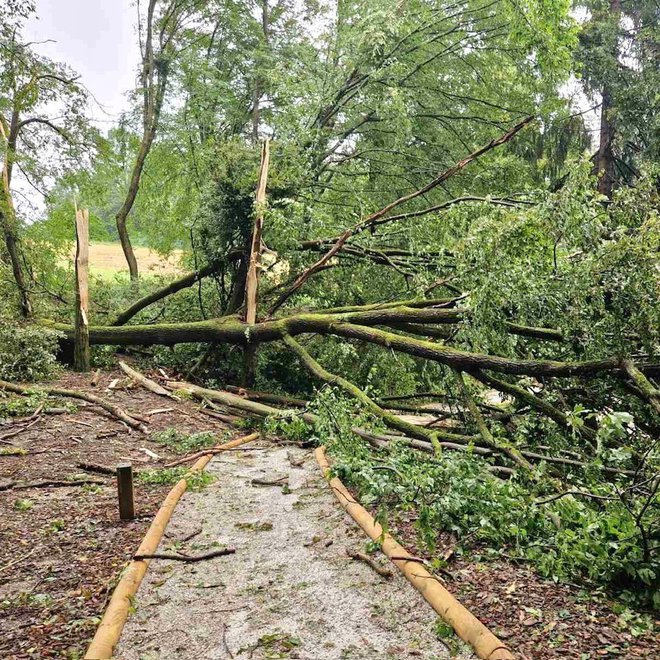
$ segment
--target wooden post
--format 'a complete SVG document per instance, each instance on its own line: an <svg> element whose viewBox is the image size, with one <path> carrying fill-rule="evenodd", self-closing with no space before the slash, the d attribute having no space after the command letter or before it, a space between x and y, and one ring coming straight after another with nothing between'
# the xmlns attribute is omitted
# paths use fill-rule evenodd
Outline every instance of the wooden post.
<svg viewBox="0 0 660 660"><path fill-rule="evenodd" d="M129 520L135 518L134 500L133 477L132 465L129 463L125 463L117 465L117 483L120 520Z"/></svg>
<svg viewBox="0 0 660 660"><path fill-rule="evenodd" d="M88 277L89 247L89 213L87 209L76 210L76 226L75 293L75 327L74 350L74 370L82 372L90 371L90 355L88 317L89 300Z"/></svg>

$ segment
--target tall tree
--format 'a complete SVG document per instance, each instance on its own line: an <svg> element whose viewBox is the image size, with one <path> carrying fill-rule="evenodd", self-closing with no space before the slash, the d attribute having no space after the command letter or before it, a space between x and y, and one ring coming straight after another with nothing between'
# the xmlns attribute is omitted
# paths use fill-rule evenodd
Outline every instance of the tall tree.
<svg viewBox="0 0 660 660"><path fill-rule="evenodd" d="M610 198L614 188L622 184L630 184L638 177L640 164L646 160L656 160L660 152L659 121L660 101L657 94L660 77L658 58L660 54L660 10L653 0L590 0L576 4L587 16L580 33L580 47L577 52L577 67L588 95L600 101L600 121L596 154L594 158L594 171L598 176L598 191Z"/></svg>
<svg viewBox="0 0 660 660"><path fill-rule="evenodd" d="M22 12L16 12L17 22L6 22L0 30L0 150L2 158L0 194L0 225L12 271L18 290L21 313L25 318L33 314L29 283L21 247L19 218L16 211L12 185L16 169L28 185L40 192L46 178L56 175L58 165L74 164L87 135L87 125L83 112L86 96L75 75L65 66L38 55L29 43L23 43L20 39L21 21L33 11L31 3L22 3Z"/></svg>
<svg viewBox="0 0 660 660"><path fill-rule="evenodd" d="M118 234L129 269L131 280L138 280L138 266L127 228L127 220L136 200L145 163L150 152L159 126L172 64L180 46L178 39L186 24L191 18L199 2L180 0L149 0L145 17L140 13L138 4L138 23L142 63L140 73L140 81L142 96L142 136L133 166L125 198L115 217Z"/></svg>

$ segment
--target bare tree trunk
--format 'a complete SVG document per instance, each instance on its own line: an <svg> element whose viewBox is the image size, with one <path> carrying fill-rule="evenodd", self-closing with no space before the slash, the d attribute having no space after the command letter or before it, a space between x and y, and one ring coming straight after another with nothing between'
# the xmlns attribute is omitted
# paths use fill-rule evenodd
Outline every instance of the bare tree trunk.
<svg viewBox="0 0 660 660"><path fill-rule="evenodd" d="M23 269L20 256L19 240L16 234L14 224L14 218L9 216L14 214L6 208L11 202L4 199L0 201L0 222L4 236L7 251L12 268L13 275L18 289L21 314L24 318L30 318L33 313L32 307L29 295L29 291Z"/></svg>
<svg viewBox="0 0 660 660"><path fill-rule="evenodd" d="M89 372L90 366L89 321L88 322L89 300L88 271L89 251L89 213L87 209L76 210L75 226L76 230L75 290L75 329L74 352L74 368L80 372Z"/></svg>
<svg viewBox="0 0 660 660"><path fill-rule="evenodd" d="M144 166L152 146L158 126L168 79L169 64L161 51L156 57L153 47L153 36L155 9L158 0L149 0L145 42L142 55L143 61L141 75L141 81L143 88L143 134L140 146L132 172L128 190L124 201L115 218L117 229L124 254L129 268L130 278L134 281L138 279L138 266L126 225L128 216L136 199Z"/></svg>
<svg viewBox="0 0 660 660"><path fill-rule="evenodd" d="M21 314L24 318L31 318L33 311L29 295L29 291L21 260L18 234L16 230L16 220L9 185L8 168L6 162L2 174L2 184L0 192L0 221L8 254L18 291Z"/></svg>

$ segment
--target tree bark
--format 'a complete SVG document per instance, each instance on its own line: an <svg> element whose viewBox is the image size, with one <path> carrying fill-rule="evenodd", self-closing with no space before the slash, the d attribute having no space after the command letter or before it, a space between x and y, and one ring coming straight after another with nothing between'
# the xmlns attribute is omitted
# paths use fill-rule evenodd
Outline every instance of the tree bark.
<svg viewBox="0 0 660 660"><path fill-rule="evenodd" d="M614 112L615 106L610 86L605 82L602 91L602 99L599 138L599 147L596 157L596 172L598 176L598 182L597 186L598 192L610 199L616 179L615 158L613 149L616 131ZM617 22L617 36L621 10L621 0L609 0L609 7L610 19ZM616 60L618 56L617 43L615 39L611 54Z"/></svg>
<svg viewBox="0 0 660 660"><path fill-rule="evenodd" d="M8 132L1 118L0 120L0 132L6 143L6 153L0 180L0 221L8 254L18 291L20 308L22 317L27 319L33 316L33 311L26 279L21 259L19 240L17 230L17 224L10 187L12 162L18 128L18 115L16 111L12 115L12 122Z"/></svg>
<svg viewBox="0 0 660 660"><path fill-rule="evenodd" d="M228 316L206 321L121 327L90 327L90 340L91 344L140 345L219 342L242 346L280 340L287 334L294 336L307 333L338 336L366 342L421 358L438 362L466 372L481 369L516 375L547 376L590 376L601 373L623 373L620 361L617 357L575 362L512 358L460 350L439 344L409 337L362 325L369 317L372 324L387 324L389 314L396 320L406 320L403 310L383 311L377 312L340 314L298 314L249 326L236 317ZM660 364L642 364L637 367L648 376L660 373ZM43 324L62 331L70 341L72 337L72 326L54 323ZM437 312L453 310L413 310L417 312Z"/></svg>
<svg viewBox="0 0 660 660"><path fill-rule="evenodd" d="M121 244L129 269L131 281L136 281L139 275L137 262L127 228L127 219L136 199L144 166L156 135L168 80L169 66L162 52L156 57L153 46L153 32L157 0L149 0L147 15L147 25L141 75L141 81L143 88L143 133L137 156L132 171L128 189L123 203L116 215L116 224Z"/></svg>
<svg viewBox="0 0 660 660"><path fill-rule="evenodd" d="M88 317L89 311L89 287L88 274L89 252L89 214L87 209L76 210L75 224L76 234L75 283L75 327L74 356L74 369L80 372L89 372L90 366L89 321Z"/></svg>

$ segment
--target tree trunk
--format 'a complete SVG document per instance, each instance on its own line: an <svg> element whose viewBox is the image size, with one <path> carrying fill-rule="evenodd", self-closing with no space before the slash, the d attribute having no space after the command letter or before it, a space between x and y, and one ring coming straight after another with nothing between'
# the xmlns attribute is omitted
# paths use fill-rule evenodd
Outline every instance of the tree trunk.
<svg viewBox="0 0 660 660"><path fill-rule="evenodd" d="M74 353L74 367L77 372L89 372L90 366L89 321L88 322L89 302L88 267L89 241L89 214L87 209L76 210L75 226L76 230L75 288L75 330Z"/></svg>
<svg viewBox="0 0 660 660"><path fill-rule="evenodd" d="M610 87L606 82L602 90L602 98L599 139L599 147L596 157L596 171L598 177L597 191L606 197L611 198L616 176L614 152L613 148L615 136L614 104ZM609 11L611 19L617 21L617 36L618 34L618 23L621 12L621 0L609 0ZM618 55L616 39L613 46L612 56L616 59Z"/></svg>
<svg viewBox="0 0 660 660"><path fill-rule="evenodd" d="M484 369L507 374L556 377L571 376L591 376L601 373L624 373L618 357L571 362L540 359L520 359L465 351L434 343L396 334L357 323L388 324L388 313L393 317L392 322L398 322L404 314L399 310L382 310L375 317L374 313L325 314L303 313L279 319L248 325L235 316L227 316L206 321L119 327L90 327L90 340L91 344L140 345L219 342L242 346L281 340L288 334L294 336L307 333L336 336L361 341L443 364L467 372ZM649 377L660 373L660 364L640 364L638 369ZM47 326L63 331L70 341L73 335L71 325L52 323ZM412 313L431 310L409 310L408 315L413 318Z"/></svg>
<svg viewBox="0 0 660 660"><path fill-rule="evenodd" d="M134 164L128 189L124 202L116 215L116 225L122 247L129 269L131 281L136 281L138 277L138 266L128 232L126 224L128 216L134 204L139 188L141 177L147 157L153 144L159 122L168 79L169 68L167 60L161 53L158 57L154 54L153 43L153 28L157 0L150 0L148 8L146 36L141 75L141 81L143 88L143 134L139 150Z"/></svg>
<svg viewBox="0 0 660 660"><path fill-rule="evenodd" d="M20 308L22 317L26 319L32 317L33 311L29 294L29 290L21 261L19 239L16 230L16 222L11 199L9 192L4 184L6 180L6 169L3 173L3 183L2 190L0 194L0 222L4 236L5 243L18 291Z"/></svg>

